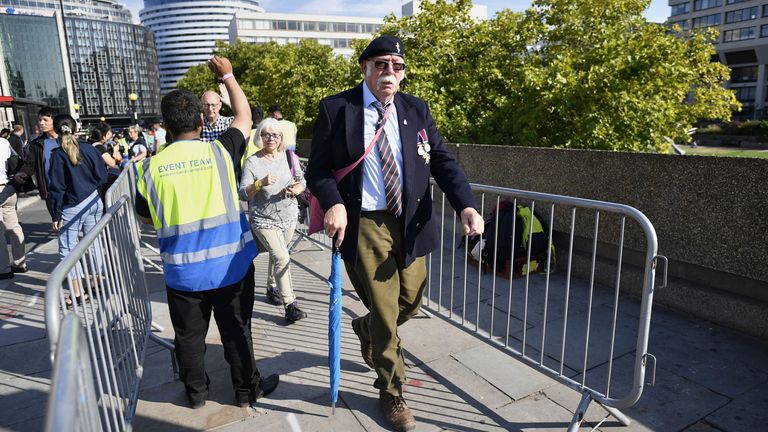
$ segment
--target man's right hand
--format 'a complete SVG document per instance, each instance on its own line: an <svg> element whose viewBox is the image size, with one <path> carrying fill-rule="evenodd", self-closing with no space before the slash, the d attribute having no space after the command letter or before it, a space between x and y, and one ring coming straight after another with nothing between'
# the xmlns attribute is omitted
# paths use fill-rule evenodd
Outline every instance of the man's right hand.
<svg viewBox="0 0 768 432"><path fill-rule="evenodd" d="M345 206L339 202L327 210L324 217L324 227L326 232L329 237L334 238L335 235L336 237L335 247L340 247L344 238L345 231L347 224L347 214Z"/></svg>

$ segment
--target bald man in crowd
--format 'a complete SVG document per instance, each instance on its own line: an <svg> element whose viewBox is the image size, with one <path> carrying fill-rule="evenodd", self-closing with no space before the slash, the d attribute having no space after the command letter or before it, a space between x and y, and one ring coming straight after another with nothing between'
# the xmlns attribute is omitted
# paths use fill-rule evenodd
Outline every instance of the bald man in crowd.
<svg viewBox="0 0 768 432"><path fill-rule="evenodd" d="M221 116L220 111L224 101L220 95L213 91L206 91L201 98L204 117L203 128L201 135L201 140L207 142L213 142L230 127L234 117Z"/></svg>

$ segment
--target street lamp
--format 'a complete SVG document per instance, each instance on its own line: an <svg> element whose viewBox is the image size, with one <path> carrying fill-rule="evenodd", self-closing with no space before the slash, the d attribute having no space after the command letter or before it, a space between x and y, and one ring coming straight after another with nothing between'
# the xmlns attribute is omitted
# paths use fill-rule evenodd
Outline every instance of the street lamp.
<svg viewBox="0 0 768 432"><path fill-rule="evenodd" d="M134 93L130 93L128 96L129 100L131 101L132 109L133 114L134 124L138 126L138 115L136 105L136 103L139 97L138 94Z"/></svg>
<svg viewBox="0 0 768 432"><path fill-rule="evenodd" d="M78 129L80 129L79 112L81 105L77 103L72 104L72 106L74 112L74 116L73 116L75 121L78 126Z"/></svg>

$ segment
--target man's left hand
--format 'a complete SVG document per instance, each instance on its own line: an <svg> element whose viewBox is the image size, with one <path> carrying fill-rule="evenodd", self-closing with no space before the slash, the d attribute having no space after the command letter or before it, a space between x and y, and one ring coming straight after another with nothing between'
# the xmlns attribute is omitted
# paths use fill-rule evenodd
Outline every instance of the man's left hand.
<svg viewBox="0 0 768 432"><path fill-rule="evenodd" d="M464 235L468 235L470 236L483 234L484 230L484 221L480 214L472 207L467 207L461 211L460 216L464 231Z"/></svg>

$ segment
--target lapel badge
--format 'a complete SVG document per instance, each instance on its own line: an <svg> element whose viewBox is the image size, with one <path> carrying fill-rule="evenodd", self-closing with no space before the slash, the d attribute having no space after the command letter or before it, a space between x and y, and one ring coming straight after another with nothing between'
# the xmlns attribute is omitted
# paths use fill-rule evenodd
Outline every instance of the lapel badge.
<svg viewBox="0 0 768 432"><path fill-rule="evenodd" d="M418 140L417 149L417 154L423 158L425 162L425 165L430 163L430 152L431 148L429 142L428 144L427 135L425 129L423 129L418 132L417 142Z"/></svg>

